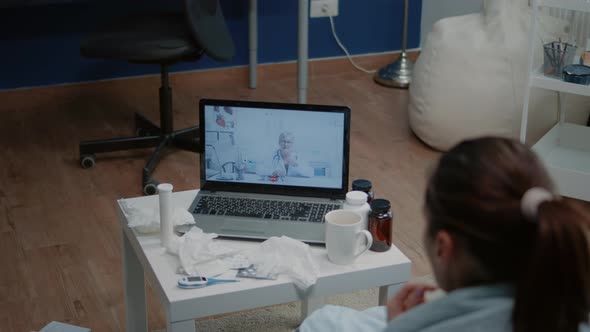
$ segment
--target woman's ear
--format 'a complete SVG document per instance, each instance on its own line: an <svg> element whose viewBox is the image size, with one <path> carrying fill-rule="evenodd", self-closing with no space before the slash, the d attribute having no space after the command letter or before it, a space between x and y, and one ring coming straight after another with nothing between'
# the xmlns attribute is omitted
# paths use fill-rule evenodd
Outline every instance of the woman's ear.
<svg viewBox="0 0 590 332"><path fill-rule="evenodd" d="M441 230L435 235L434 244L434 254L437 260L445 265L448 265L455 258L456 254L456 239L451 233L446 230Z"/></svg>

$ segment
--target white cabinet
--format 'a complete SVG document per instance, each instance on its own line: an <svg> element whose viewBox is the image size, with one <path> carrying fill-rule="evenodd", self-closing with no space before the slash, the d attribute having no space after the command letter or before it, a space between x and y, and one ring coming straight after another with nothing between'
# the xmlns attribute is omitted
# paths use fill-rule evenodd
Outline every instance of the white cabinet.
<svg viewBox="0 0 590 332"><path fill-rule="evenodd" d="M558 110L560 115L558 123L537 142L533 145L533 149L544 162L554 180L560 194L564 196L590 201L590 127L568 123L565 122L565 106L566 94L574 94L586 96L590 96L590 86L568 83L555 78L548 77L543 75L541 68L535 68L533 59L534 53L534 47L538 47L535 41L537 34L537 17L542 6L579 11L590 12L590 0L532 0L532 21L529 39L529 74L523 109L520 140L526 142L528 121L530 90L534 88L540 88L555 91L559 94Z"/></svg>

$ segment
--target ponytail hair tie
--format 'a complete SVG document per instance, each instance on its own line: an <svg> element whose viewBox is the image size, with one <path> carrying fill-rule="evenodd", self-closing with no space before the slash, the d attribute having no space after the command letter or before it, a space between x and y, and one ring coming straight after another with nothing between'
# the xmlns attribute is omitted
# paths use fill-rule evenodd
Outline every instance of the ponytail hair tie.
<svg viewBox="0 0 590 332"><path fill-rule="evenodd" d="M538 208L540 204L546 201L552 201L556 197L550 192L546 188L536 187L532 187L525 192L521 199L521 211L524 216L532 220L536 219L538 212Z"/></svg>

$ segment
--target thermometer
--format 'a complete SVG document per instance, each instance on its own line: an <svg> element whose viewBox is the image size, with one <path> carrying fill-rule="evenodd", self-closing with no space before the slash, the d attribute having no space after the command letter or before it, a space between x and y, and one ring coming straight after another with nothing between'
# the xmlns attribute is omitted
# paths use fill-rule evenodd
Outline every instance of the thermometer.
<svg viewBox="0 0 590 332"><path fill-rule="evenodd" d="M198 276L187 276L189 277L184 277L178 280L178 286L181 288L199 288L208 286L220 283L238 282L240 280L232 279L217 279L209 278Z"/></svg>

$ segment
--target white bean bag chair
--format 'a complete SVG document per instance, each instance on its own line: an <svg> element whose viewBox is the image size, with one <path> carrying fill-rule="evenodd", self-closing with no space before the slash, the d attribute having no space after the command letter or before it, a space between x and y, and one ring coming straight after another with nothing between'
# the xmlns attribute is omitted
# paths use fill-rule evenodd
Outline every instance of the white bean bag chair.
<svg viewBox="0 0 590 332"><path fill-rule="evenodd" d="M519 134L528 61L528 29L530 22L530 10L527 0L484 0L483 12L439 20L429 34L414 69L414 76L410 88L409 119L411 128L420 139L435 149L446 150L463 139L485 135L497 135L517 138ZM533 88L530 110L531 123L538 123L532 132L543 131L552 125L556 111L556 93ZM544 15L539 18L538 58L538 64L542 61L542 40L548 41L559 37L566 39L569 29L568 22Z"/></svg>

